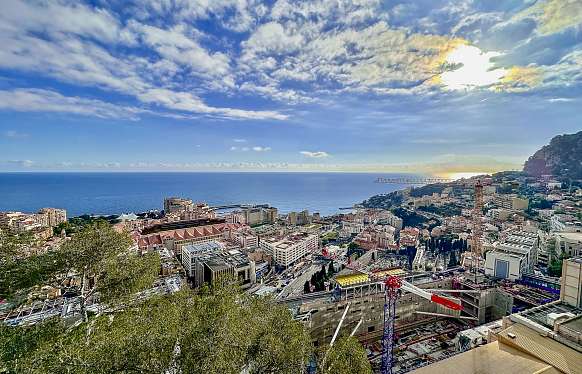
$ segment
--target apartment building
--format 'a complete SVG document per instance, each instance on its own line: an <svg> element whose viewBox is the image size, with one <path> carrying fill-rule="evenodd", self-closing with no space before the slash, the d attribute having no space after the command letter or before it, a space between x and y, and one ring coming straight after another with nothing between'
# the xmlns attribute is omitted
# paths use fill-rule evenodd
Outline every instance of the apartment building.
<svg viewBox="0 0 582 374"><path fill-rule="evenodd" d="M258 247L259 243L258 236L254 234L254 232L249 229L243 228L233 232L233 238L234 242L238 244L241 248L245 249L254 248Z"/></svg>
<svg viewBox="0 0 582 374"><path fill-rule="evenodd" d="M168 197L164 199L164 213L167 215L173 213L179 212L185 210L191 210L194 205L192 200L178 197Z"/></svg>
<svg viewBox="0 0 582 374"><path fill-rule="evenodd" d="M246 255L237 250L231 250L227 251L221 243L214 241L193 244L182 247L181 257L184 268L188 277L192 279L194 287L198 287L205 283L210 284L221 278L231 277L239 281L243 287L247 287L256 282L256 274L255 263L249 259Z"/></svg>
<svg viewBox="0 0 582 374"><path fill-rule="evenodd" d="M502 194L500 195L496 195L493 199L493 203L496 207L505 209L516 210L522 210L522 211L527 209L530 201L526 198L521 198L516 195L508 195Z"/></svg>
<svg viewBox="0 0 582 374"><path fill-rule="evenodd" d="M259 245L267 254L272 255L276 264L286 267L294 263L308 254L316 251L319 246L319 238L317 234L298 233L294 233L289 235L261 239Z"/></svg>
<svg viewBox="0 0 582 374"><path fill-rule="evenodd" d="M52 227L59 225L59 224L67 221L67 214L65 209L49 208L43 208L39 210L38 215L44 216L47 218L40 218L45 225Z"/></svg>
<svg viewBox="0 0 582 374"><path fill-rule="evenodd" d="M554 234L556 242L556 251L558 255L564 254L570 257L574 256L578 256L582 255L582 232L559 232Z"/></svg>
<svg viewBox="0 0 582 374"><path fill-rule="evenodd" d="M275 223L278 215L278 211L275 207L261 206L257 206L255 207L243 208L241 213L243 217L246 224L250 226L265 224L270 224Z"/></svg>
<svg viewBox="0 0 582 374"><path fill-rule="evenodd" d="M558 232L575 232L582 233L582 223L575 216L567 214L554 214L550 220L550 227L551 231Z"/></svg>

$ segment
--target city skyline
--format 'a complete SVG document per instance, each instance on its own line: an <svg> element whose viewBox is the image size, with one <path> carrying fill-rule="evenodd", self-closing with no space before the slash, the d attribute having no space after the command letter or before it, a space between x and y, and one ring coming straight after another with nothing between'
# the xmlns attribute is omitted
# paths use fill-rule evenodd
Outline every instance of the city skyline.
<svg viewBox="0 0 582 374"><path fill-rule="evenodd" d="M575 1L443 1L387 2L370 0L350 1L166 1L123 2L102 0L80 3L57 1L42 3L18 0L4 3L0 25L0 171L54 170L79 171L346 171L415 172L458 175L520 168L525 159L556 134L579 132L582 71L582 3Z"/></svg>

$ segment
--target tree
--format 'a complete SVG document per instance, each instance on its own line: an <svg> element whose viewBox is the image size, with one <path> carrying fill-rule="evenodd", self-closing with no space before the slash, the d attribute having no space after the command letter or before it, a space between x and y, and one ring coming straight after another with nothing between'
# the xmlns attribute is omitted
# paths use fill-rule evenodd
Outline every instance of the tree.
<svg viewBox="0 0 582 374"><path fill-rule="evenodd" d="M569 258L566 254L562 253L558 258L554 257L548 266L548 275L555 277L561 277L562 274L563 260Z"/></svg>
<svg viewBox="0 0 582 374"><path fill-rule="evenodd" d="M306 281L304 284L304 293L307 294L311 292L310 285L309 281Z"/></svg>
<svg viewBox="0 0 582 374"><path fill-rule="evenodd" d="M89 321L65 329L59 319L33 326L21 327L10 327L3 325L0 329L0 355L1 360L0 371L7 369L9 373L107 373L117 372L134 373L162 373L171 368L180 373L239 373L245 368L250 373L301 373L312 353L311 339L300 323L294 321L290 312L269 298L254 297L243 293L236 287L226 284L207 288L197 293L187 289L171 295L155 296L122 309L91 317Z"/></svg>
<svg viewBox="0 0 582 374"><path fill-rule="evenodd" d="M52 251L38 255L27 255L26 253L29 247L34 244L31 236L27 233L20 233L16 234L7 232L0 231L0 298L15 299L25 297L28 289L38 284L49 281L58 270L64 268L65 264L64 258L59 251Z"/></svg>
<svg viewBox="0 0 582 374"><path fill-rule="evenodd" d="M331 261L328 268L328 272L327 274L328 278L332 277L334 273L333 261Z"/></svg>
<svg viewBox="0 0 582 374"><path fill-rule="evenodd" d="M325 360L321 359L322 363L320 365L323 374L336 374L367 373L371 374L372 370L364 349L355 337L340 337L325 356Z"/></svg>
<svg viewBox="0 0 582 374"><path fill-rule="evenodd" d="M12 327L0 322L0 372L5 373L17 373L26 372L23 365L33 352L37 351L40 347L54 342L55 337L59 336L66 330L64 325L59 319L53 319L46 321L37 323L33 325L24 327Z"/></svg>
<svg viewBox="0 0 582 374"><path fill-rule="evenodd" d="M124 234L117 234L99 225L86 228L61 249L66 265L60 270L70 268L77 272L84 271L84 295L99 294L102 301L111 306L96 315L83 314L83 319L73 324L58 317L30 326L10 326L0 324L0 372L12 373L100 374L116 372L131 373L161 373L165 372L227 374L244 371L254 374L303 372L313 353L313 347L308 333L299 322L295 321L287 308L278 304L271 298L256 297L242 292L234 283L237 279L223 279L219 282L196 291L185 289L172 294L143 297L130 297L146 285L154 267L160 268L154 257L140 256L129 251L124 244ZM332 369L345 367L346 363L336 363L336 360L348 360L361 373L354 357L356 348L349 345L344 359L343 353L335 353L325 362ZM323 277L318 280L323 286Z"/></svg>
<svg viewBox="0 0 582 374"><path fill-rule="evenodd" d="M0 240L1 257L0 262L0 297L13 297L18 296L22 299L31 287L53 283L58 285L64 277L73 274L80 278L79 297L83 319L88 320L86 309L87 300L98 292L101 302L112 302L121 298L130 296L152 285L160 270L159 254L150 253L143 256L129 249L132 242L127 233L117 233L107 222L98 222L85 227L59 248L37 255L24 256L18 250L31 244L18 237L4 235Z"/></svg>
<svg viewBox="0 0 582 374"><path fill-rule="evenodd" d="M180 295L171 296L155 296L142 303L130 306L123 310L94 317L90 321L74 325L41 344L34 350L28 353L18 364L23 372L34 374L49 373L102 374L115 372L138 373L161 373L170 367L174 356L179 327L181 306ZM15 327L15 333L25 331L28 327Z"/></svg>
<svg viewBox="0 0 582 374"><path fill-rule="evenodd" d="M98 292L104 300L108 301L133 294L152 284L159 272L160 267L158 254L152 254L141 256L128 250L131 240L127 233L117 233L108 223L98 222L84 228L69 241L62 246L61 250L67 258L69 267L75 270L81 279L80 290L80 303L83 320L87 321L86 303L89 298Z"/></svg>

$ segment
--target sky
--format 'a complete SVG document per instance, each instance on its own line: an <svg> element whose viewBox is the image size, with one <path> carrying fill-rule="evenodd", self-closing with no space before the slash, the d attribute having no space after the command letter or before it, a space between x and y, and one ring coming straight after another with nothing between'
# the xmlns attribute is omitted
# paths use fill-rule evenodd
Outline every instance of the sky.
<svg viewBox="0 0 582 374"><path fill-rule="evenodd" d="M577 132L582 128L582 0L382 0L146 0L46 1L0 0L0 171L76 170L147 171L215 170L416 172L446 175L520 169L525 159L557 134Z"/></svg>

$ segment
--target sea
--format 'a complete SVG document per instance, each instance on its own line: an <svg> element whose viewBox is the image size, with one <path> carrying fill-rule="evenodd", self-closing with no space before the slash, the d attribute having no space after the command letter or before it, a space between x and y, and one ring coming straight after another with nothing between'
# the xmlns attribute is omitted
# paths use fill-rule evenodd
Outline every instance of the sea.
<svg viewBox="0 0 582 374"><path fill-rule="evenodd" d="M43 207L66 208L69 218L85 214L108 215L163 209L163 198L171 196L187 197L214 206L237 204L269 204L279 209L281 213L306 209L324 215L332 215L363 201L373 195L391 192L406 186L395 184L381 184L373 182L379 177L398 177L398 174L289 172L12 172L0 173L0 211L13 211L34 212Z"/></svg>

